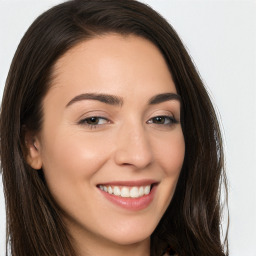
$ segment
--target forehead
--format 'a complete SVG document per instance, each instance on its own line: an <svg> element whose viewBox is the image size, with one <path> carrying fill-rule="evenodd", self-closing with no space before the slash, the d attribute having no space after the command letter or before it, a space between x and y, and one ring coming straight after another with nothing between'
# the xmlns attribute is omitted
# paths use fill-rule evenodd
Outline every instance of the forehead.
<svg viewBox="0 0 256 256"><path fill-rule="evenodd" d="M168 91L177 92L166 62L159 49L151 42L143 38L137 36L131 35L124 36L116 34L107 34L109 35L99 36L94 38L80 43L65 53L56 63L53 70L53 79L50 90L59 90L71 97L82 92L92 92L126 95L135 95L139 93L144 94L148 92L155 94Z"/></svg>

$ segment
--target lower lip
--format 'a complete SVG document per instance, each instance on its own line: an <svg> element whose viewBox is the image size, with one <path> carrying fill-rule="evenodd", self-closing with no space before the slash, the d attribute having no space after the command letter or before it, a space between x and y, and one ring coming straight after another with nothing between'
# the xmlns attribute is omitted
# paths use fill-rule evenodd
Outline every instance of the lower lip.
<svg viewBox="0 0 256 256"><path fill-rule="evenodd" d="M128 198L112 195L114 194L110 194L100 189L99 188L100 191L105 197L107 199L114 204L126 209L135 211L142 210L148 207L153 200L157 186L155 185L154 185L151 190L149 194L138 198Z"/></svg>

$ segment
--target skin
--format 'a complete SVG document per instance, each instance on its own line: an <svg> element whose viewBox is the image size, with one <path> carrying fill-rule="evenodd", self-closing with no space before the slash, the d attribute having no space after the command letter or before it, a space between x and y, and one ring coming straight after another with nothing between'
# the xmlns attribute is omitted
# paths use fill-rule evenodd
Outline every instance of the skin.
<svg viewBox="0 0 256 256"><path fill-rule="evenodd" d="M123 36L115 34L108 34L79 44L67 52L59 59L54 67L54 78L47 94L43 101L44 119L42 130L37 134L27 133L27 138L30 142L27 160L32 167L36 169L43 168L47 184L51 193L64 213L64 219L72 236L79 255L144 255L150 255L150 236L156 227L172 199L183 162L185 149L184 140L180 122L180 102L175 99L169 100L156 104L148 104L149 100L156 95L164 93L177 93L174 83L165 61L157 47L150 42L142 38L134 36ZM153 201L145 209L133 211L115 205L103 196L97 185L113 181L136 181L145 179L152 179L158 182ZM74 97L84 93L97 93L114 95L122 99L122 104L113 105L104 103L97 100L81 100L68 104ZM89 117L96 116L105 117L93 126L87 123ZM176 119L178 123L173 123L169 117L162 118L163 123L156 122L155 116L169 116Z"/></svg>

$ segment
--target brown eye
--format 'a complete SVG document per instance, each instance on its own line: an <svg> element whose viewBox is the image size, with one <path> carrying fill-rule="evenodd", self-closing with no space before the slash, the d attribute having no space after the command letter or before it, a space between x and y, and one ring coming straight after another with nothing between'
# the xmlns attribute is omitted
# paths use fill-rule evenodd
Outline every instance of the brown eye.
<svg viewBox="0 0 256 256"><path fill-rule="evenodd" d="M98 117L91 117L87 119L86 120L87 124L93 125L97 125L99 122L100 118Z"/></svg>
<svg viewBox="0 0 256 256"><path fill-rule="evenodd" d="M178 122L176 120L173 116L157 116L152 118L146 123L161 125L170 125Z"/></svg>
<svg viewBox="0 0 256 256"><path fill-rule="evenodd" d="M109 122L109 120L103 117L93 116L91 117L89 117L84 119L78 122L80 123L78 124L90 126L93 127L101 125L103 125Z"/></svg>
<svg viewBox="0 0 256 256"><path fill-rule="evenodd" d="M160 116L153 118L153 123L160 124L164 124L166 120L166 118L161 116Z"/></svg>

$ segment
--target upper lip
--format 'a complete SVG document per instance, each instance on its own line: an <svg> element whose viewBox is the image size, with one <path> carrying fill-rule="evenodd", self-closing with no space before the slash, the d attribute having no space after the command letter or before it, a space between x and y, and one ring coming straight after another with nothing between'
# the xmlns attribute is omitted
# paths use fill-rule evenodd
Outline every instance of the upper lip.
<svg viewBox="0 0 256 256"><path fill-rule="evenodd" d="M103 185L120 186L143 186L150 185L158 183L156 180L150 179L145 179L141 180L136 180L120 181L113 181L101 183L97 184L99 185Z"/></svg>

